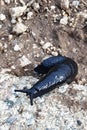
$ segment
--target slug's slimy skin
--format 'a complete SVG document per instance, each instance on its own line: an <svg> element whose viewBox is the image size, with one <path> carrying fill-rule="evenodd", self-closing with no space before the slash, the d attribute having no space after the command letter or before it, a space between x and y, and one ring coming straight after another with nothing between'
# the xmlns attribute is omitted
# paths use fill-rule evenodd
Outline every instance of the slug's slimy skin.
<svg viewBox="0 0 87 130"><path fill-rule="evenodd" d="M78 72L78 68L76 62L69 58L64 56L58 55L60 56L54 56L49 58L45 60L39 65L34 69L35 72L39 74L44 74L46 75L39 80L41 81L39 81L35 84L34 84L32 88L28 89L18 90L14 90L17 92L21 92L25 93L30 96L30 101L32 106L33 104L33 99L39 96L41 96L57 87L57 85L60 85L66 82L67 83L69 84L70 83L73 81Z"/></svg>
<svg viewBox="0 0 87 130"><path fill-rule="evenodd" d="M64 56L58 55L60 56L55 56L48 58L44 60L43 61L40 65L39 65L33 70L38 74L47 74L51 68L57 64L62 64L66 59L66 57Z"/></svg>

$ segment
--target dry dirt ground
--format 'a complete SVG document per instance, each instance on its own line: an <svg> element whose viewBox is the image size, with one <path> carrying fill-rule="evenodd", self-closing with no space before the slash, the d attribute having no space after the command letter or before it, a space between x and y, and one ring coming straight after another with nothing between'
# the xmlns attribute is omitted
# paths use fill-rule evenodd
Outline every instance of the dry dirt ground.
<svg viewBox="0 0 87 130"><path fill-rule="evenodd" d="M61 1L53 0L32 0L28 2L28 0L23 1L21 0L1 0L0 3L0 14L4 15L5 16L0 16L0 62L0 68L9 68L12 70L8 73L10 73L14 74L18 76L29 75L33 75L32 71L35 65L39 63L43 58L49 55L56 55L60 54L65 55L74 59L77 63L79 67L79 73L77 78L77 82L79 82L82 84L86 83L87 75L87 67L86 69L87 63L87 7L86 0L84 1L76 1L80 3L74 4L73 0L69 0L69 7L67 7L67 3L64 5L61 4ZM23 32L16 32L14 28L18 22L22 22L25 25L27 29L23 30ZM18 7L23 7L26 6L26 8L21 14L17 16L17 14L18 10L12 12L12 9ZM27 62L22 65L21 61L23 61L26 57L26 61Z"/></svg>

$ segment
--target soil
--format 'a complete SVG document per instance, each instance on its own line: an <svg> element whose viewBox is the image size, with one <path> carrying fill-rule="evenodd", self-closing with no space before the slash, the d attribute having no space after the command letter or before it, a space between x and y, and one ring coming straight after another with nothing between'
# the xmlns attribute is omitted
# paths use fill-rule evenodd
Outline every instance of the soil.
<svg viewBox="0 0 87 130"><path fill-rule="evenodd" d="M15 2L14 0L7 4L5 1L1 0L0 7L0 14L4 14L6 16L5 20L0 20L0 26L1 24L0 33L0 68L7 68L11 70L7 73L10 73L17 76L31 75L35 75L33 73L33 69L35 65L41 63L42 59L50 55L55 55L59 54L67 56L73 59L77 62L79 68L79 72L77 77L76 79L77 83L79 83L83 84L87 83L86 78L87 80L87 27L87 6L86 1L81 0L78 7L73 7L71 3L69 7L70 8L66 9L61 8L57 0L42 0L33 1L38 3L40 7L39 9L35 10L35 9L32 5L27 8L32 12L33 12L33 17L30 19L27 18L27 11L19 17L19 21L21 19L23 23L27 26L27 30L24 32L20 34L14 33L12 30L15 24L11 22L12 18L9 9L13 7L22 6L20 0ZM20 60L22 56L26 56L26 57L30 62L30 63L24 66L21 65ZM67 16L68 20L67 24L61 24L60 21L65 14ZM45 49L43 48L43 44L47 43L47 42L51 43L51 47L49 47ZM17 51L14 50L14 48L15 44L19 44L18 45L21 49ZM28 2L29 1L24 0L26 6ZM55 9L51 9L52 6L55 6ZM16 18L16 23L18 22L18 18ZM72 0L70 1L72 4ZM57 17L55 16L58 15Z"/></svg>

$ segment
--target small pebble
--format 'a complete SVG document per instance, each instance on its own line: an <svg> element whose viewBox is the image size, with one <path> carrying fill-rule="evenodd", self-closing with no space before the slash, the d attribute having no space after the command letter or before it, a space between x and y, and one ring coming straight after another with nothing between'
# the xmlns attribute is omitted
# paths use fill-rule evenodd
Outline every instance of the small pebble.
<svg viewBox="0 0 87 130"><path fill-rule="evenodd" d="M33 12L28 12L27 17L27 19L31 19L33 15Z"/></svg>
<svg viewBox="0 0 87 130"><path fill-rule="evenodd" d="M13 27L13 32L17 33L15 34L20 34L26 31L27 29L27 25L26 27L23 23L19 22Z"/></svg>
<svg viewBox="0 0 87 130"><path fill-rule="evenodd" d="M52 7L51 5L51 10L55 10L56 7L53 5Z"/></svg>
<svg viewBox="0 0 87 130"><path fill-rule="evenodd" d="M18 22L21 23L22 23L22 18L20 17L18 17Z"/></svg>
<svg viewBox="0 0 87 130"><path fill-rule="evenodd" d="M40 45L44 45L44 41L42 39L40 42Z"/></svg>
<svg viewBox="0 0 87 130"><path fill-rule="evenodd" d="M27 7L28 6L17 6L19 7L14 7L9 9L10 14L12 18L16 18L22 15L24 15L22 14L26 11Z"/></svg>
<svg viewBox="0 0 87 130"><path fill-rule="evenodd" d="M67 25L68 22L68 18L66 14L65 16L62 16L64 17L60 20L60 24Z"/></svg>
<svg viewBox="0 0 87 130"><path fill-rule="evenodd" d="M25 1L23 0L19 0L22 5L25 5Z"/></svg>
<svg viewBox="0 0 87 130"><path fill-rule="evenodd" d="M83 17L83 18L87 19L87 11L85 12L86 11L82 12L79 12L79 16Z"/></svg>
<svg viewBox="0 0 87 130"><path fill-rule="evenodd" d="M6 4L10 4L11 1L9 0L4 0Z"/></svg>
<svg viewBox="0 0 87 130"><path fill-rule="evenodd" d="M0 23L0 28L1 30L2 26Z"/></svg>
<svg viewBox="0 0 87 130"><path fill-rule="evenodd" d="M9 41L12 40L13 37L14 36L10 34L8 37Z"/></svg>
<svg viewBox="0 0 87 130"><path fill-rule="evenodd" d="M11 23L14 24L17 22L15 18L12 18Z"/></svg>
<svg viewBox="0 0 87 130"><path fill-rule="evenodd" d="M22 68L23 67L27 65L32 63L30 62L32 61L29 61L27 57L24 55L19 59L21 63Z"/></svg>
<svg viewBox="0 0 87 130"><path fill-rule="evenodd" d="M44 49L46 49L50 47L51 46L53 45L49 42L45 43L42 47Z"/></svg>
<svg viewBox="0 0 87 130"><path fill-rule="evenodd" d="M78 8L79 4L79 1L78 0L74 0L72 3L73 6L77 8Z"/></svg>
<svg viewBox="0 0 87 130"><path fill-rule="evenodd" d="M66 10L69 9L69 0L60 0L61 4L60 4L62 9Z"/></svg>
<svg viewBox="0 0 87 130"><path fill-rule="evenodd" d="M17 68L13 65L12 64L11 69L15 69Z"/></svg>
<svg viewBox="0 0 87 130"><path fill-rule="evenodd" d="M77 120L77 123L80 127L82 123L80 120Z"/></svg>
<svg viewBox="0 0 87 130"><path fill-rule="evenodd" d="M36 12L39 12L37 11L41 8L40 7L39 3L35 3L34 2L33 7Z"/></svg>
<svg viewBox="0 0 87 130"><path fill-rule="evenodd" d="M3 21L7 18L6 17L4 14L0 14L0 20Z"/></svg>
<svg viewBox="0 0 87 130"><path fill-rule="evenodd" d="M19 45L16 44L14 47L14 51L19 51L20 49Z"/></svg>
<svg viewBox="0 0 87 130"><path fill-rule="evenodd" d="M53 52L50 53L54 56L58 56L58 52L51 51Z"/></svg>

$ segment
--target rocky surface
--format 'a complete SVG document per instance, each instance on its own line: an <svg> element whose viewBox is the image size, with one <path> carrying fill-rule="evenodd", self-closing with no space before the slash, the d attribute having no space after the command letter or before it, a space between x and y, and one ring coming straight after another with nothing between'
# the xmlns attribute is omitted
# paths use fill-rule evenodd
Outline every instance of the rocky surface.
<svg viewBox="0 0 87 130"><path fill-rule="evenodd" d="M21 89L25 87L30 88L34 85L33 84L37 82L37 79L31 76L24 76L20 78L9 74L7 74L2 70L0 74L0 121L0 129L2 130L6 129L7 130L17 130L15 129L22 130L29 130L27 129L36 130L61 130L59 129L66 130L86 130L87 126L87 85L78 85L75 83L73 83L70 85L65 84L58 88L57 88L48 94L45 95L40 98L41 97L34 99L34 103L32 107L30 104L30 101L28 97L25 94L21 93L15 93L14 90L17 89Z"/></svg>
<svg viewBox="0 0 87 130"><path fill-rule="evenodd" d="M87 42L87 4L86 0L29 0L31 1L25 0L0 0L0 130L29 130L27 129L34 130L79 130L87 130ZM39 78L40 77L36 77L33 71L34 67L42 61L43 59L52 55L57 55L60 54L65 55L73 59L77 62L79 68L79 72L74 82L69 85L65 84L62 86L45 95L40 98L39 97L34 100L34 105L31 107L29 98L25 95L21 93L15 93L14 89L27 87L28 88L32 87L34 83L36 83Z"/></svg>

